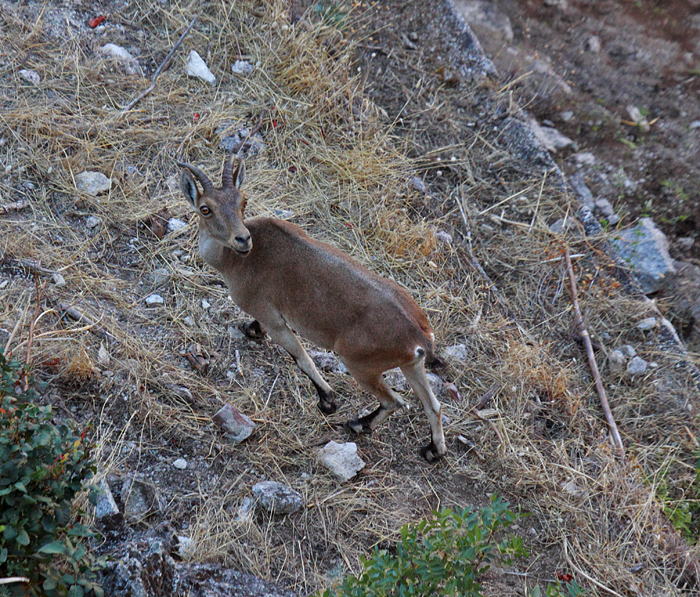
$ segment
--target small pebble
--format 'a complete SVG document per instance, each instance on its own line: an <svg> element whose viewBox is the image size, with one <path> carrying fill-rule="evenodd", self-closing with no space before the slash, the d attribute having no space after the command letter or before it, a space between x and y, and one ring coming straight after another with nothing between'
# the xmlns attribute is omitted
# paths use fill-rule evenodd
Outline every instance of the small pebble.
<svg viewBox="0 0 700 597"><path fill-rule="evenodd" d="M173 466L179 470L183 470L187 468L187 463L185 459L183 458L178 458L173 462Z"/></svg>
<svg viewBox="0 0 700 597"><path fill-rule="evenodd" d="M657 321L655 317L650 317L642 320L637 324L637 328L643 331L647 331L652 329L656 327Z"/></svg>
<svg viewBox="0 0 700 597"><path fill-rule="evenodd" d="M66 286L66 282L63 276L58 272L56 272L52 274L52 280L55 286L58 288Z"/></svg>
<svg viewBox="0 0 700 597"><path fill-rule="evenodd" d="M167 230L170 232L175 232L183 229L187 226L186 222L178 218L169 218L167 225Z"/></svg>
<svg viewBox="0 0 700 597"><path fill-rule="evenodd" d="M203 298L201 301L201 305L204 310L208 310L211 306L211 305L207 299Z"/></svg>
<svg viewBox="0 0 700 597"><path fill-rule="evenodd" d="M145 299L146 304L150 306L155 305L160 305L165 303L163 302L165 302L163 297L157 294L152 294Z"/></svg>
<svg viewBox="0 0 700 597"><path fill-rule="evenodd" d="M87 218L86 223L86 227L92 229L97 227L100 225L101 221L99 217L92 215Z"/></svg>

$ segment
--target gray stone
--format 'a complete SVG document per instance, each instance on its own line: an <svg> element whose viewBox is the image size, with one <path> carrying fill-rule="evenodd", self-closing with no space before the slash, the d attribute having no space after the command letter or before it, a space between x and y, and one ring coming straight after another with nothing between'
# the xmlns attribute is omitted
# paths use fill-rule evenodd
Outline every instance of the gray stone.
<svg viewBox="0 0 700 597"><path fill-rule="evenodd" d="M567 217L558 219L549 226L550 231L555 234L562 234L567 232L575 228L575 223L573 217Z"/></svg>
<svg viewBox="0 0 700 597"><path fill-rule="evenodd" d="M575 153L572 157L575 162L578 167L586 166L593 166L596 162L596 158L594 154L590 152L580 152L582 153Z"/></svg>
<svg viewBox="0 0 700 597"><path fill-rule="evenodd" d="M291 514L297 512L303 505L303 498L298 492L287 486L274 481L262 481L255 484L251 490L258 506L267 512L274 514Z"/></svg>
<svg viewBox="0 0 700 597"><path fill-rule="evenodd" d="M103 478L98 485L100 491L95 508L95 514L96 518L101 519L105 517L119 514L119 510L108 483Z"/></svg>
<svg viewBox="0 0 700 597"><path fill-rule="evenodd" d="M247 75L253 72L254 66L250 62L243 60L236 60L233 64L231 68L233 74L240 75Z"/></svg>
<svg viewBox="0 0 700 597"><path fill-rule="evenodd" d="M66 282L64 277L58 272L54 272L52 275L52 280L55 286L58 288L66 286Z"/></svg>
<svg viewBox="0 0 700 597"><path fill-rule="evenodd" d="M477 35L480 39L482 35L487 35L491 38L497 37L506 42L512 41L514 36L510 19L505 13L500 11L494 3L481 0L455 0L454 5Z"/></svg>
<svg viewBox="0 0 700 597"><path fill-rule="evenodd" d="M95 171L84 171L74 176L75 178L76 188L80 191L87 193L88 195L95 196L103 192L109 191L111 188L111 179L104 175L103 173Z"/></svg>
<svg viewBox="0 0 700 597"><path fill-rule="evenodd" d="M191 537L178 535L177 538L177 551L181 558L188 560L193 551L194 545L194 541Z"/></svg>
<svg viewBox="0 0 700 597"><path fill-rule="evenodd" d="M541 126L538 122L533 119L530 119L529 124L533 133L547 150L553 153L566 148L573 144L573 140L572 140L561 133L555 128L546 126Z"/></svg>
<svg viewBox="0 0 700 597"><path fill-rule="evenodd" d="M692 130L696 129L700 129L700 120L696 121L693 121L689 126L690 129Z"/></svg>
<svg viewBox="0 0 700 597"><path fill-rule="evenodd" d="M678 247L683 250L689 250L694 244L696 240L692 237L677 237L676 242Z"/></svg>
<svg viewBox="0 0 700 597"><path fill-rule="evenodd" d="M389 385L398 391L403 392L411 390L411 388L403 373L399 367L385 372L384 377ZM442 391L443 387L443 383L439 376L432 373L427 373L426 376L433 392L437 397Z"/></svg>
<svg viewBox="0 0 700 597"><path fill-rule="evenodd" d="M310 357L318 368L323 371L339 374L347 374L350 372L335 354L327 351L309 350L307 352Z"/></svg>
<svg viewBox="0 0 700 597"><path fill-rule="evenodd" d="M469 353L466 344L462 343L458 344L455 344L447 347L442 351L441 356L447 360L452 361L458 363L463 363L467 360Z"/></svg>
<svg viewBox="0 0 700 597"><path fill-rule="evenodd" d="M629 345L622 345L618 350L627 358L631 358L637 355L637 353L633 346Z"/></svg>
<svg viewBox="0 0 700 597"><path fill-rule="evenodd" d="M667 239L650 218L642 218L637 226L631 229L619 231L612 241L623 260L627 262L637 277L643 290L647 295L657 292L667 286L676 273L674 263L669 253L669 244Z"/></svg>
<svg viewBox="0 0 700 597"><path fill-rule="evenodd" d="M175 232L183 229L187 227L188 223L178 218L169 218L167 225L167 230L170 232Z"/></svg>
<svg viewBox="0 0 700 597"><path fill-rule="evenodd" d="M246 126L238 129L231 135L222 136L219 145L219 147L228 153L236 152L240 152L246 157L252 157L264 152L266 146L260 133L256 133L249 138L250 131ZM216 128L216 135L222 135L232 127L225 123Z"/></svg>
<svg viewBox="0 0 700 597"><path fill-rule="evenodd" d="M162 507L159 496L154 486L140 479L133 477L128 477L124 482L122 486L121 493L122 502L124 506L124 515L127 520L132 523L140 522L153 512L161 511Z"/></svg>
<svg viewBox="0 0 700 597"><path fill-rule="evenodd" d="M226 404L211 418L226 432L228 440L235 444L239 444L249 437L254 431L256 426L253 421L230 404Z"/></svg>
<svg viewBox="0 0 700 597"><path fill-rule="evenodd" d="M166 284L171 280L172 276L171 270L167 268L159 268L147 274L147 279L150 285L154 287L158 287L162 286Z"/></svg>
<svg viewBox="0 0 700 597"><path fill-rule="evenodd" d="M195 50L191 50L188 58L187 67L187 76L196 77L212 85L216 83L216 78L212 72L209 69L205 62Z"/></svg>
<svg viewBox="0 0 700 597"><path fill-rule="evenodd" d="M280 219L287 220L291 218L295 215L293 211L292 210L284 209L277 209L273 211L273 212L275 216L276 217Z"/></svg>
<svg viewBox="0 0 700 597"><path fill-rule="evenodd" d="M250 497L246 496L243 500L237 511L236 520L240 522L251 519L254 512L255 505L255 501Z"/></svg>
<svg viewBox="0 0 700 597"><path fill-rule="evenodd" d="M87 218L86 223L86 227L90 229L93 229L97 227L101 224L101 220L99 217L92 215Z"/></svg>
<svg viewBox="0 0 700 597"><path fill-rule="evenodd" d="M437 239L443 243L451 245L453 242L453 237L448 232L440 230L436 234Z"/></svg>
<svg viewBox="0 0 700 597"><path fill-rule="evenodd" d="M632 121L639 126L642 131L647 132L651 129L648 121L646 117L642 114L638 107L632 105L627 106L627 111Z"/></svg>
<svg viewBox="0 0 700 597"><path fill-rule="evenodd" d="M227 332L230 338L235 341L244 339L246 336L238 327L234 326L227 326Z"/></svg>
<svg viewBox="0 0 700 597"><path fill-rule="evenodd" d="M177 458L173 463L173 467L179 470L185 470L187 467L187 461L183 458Z"/></svg>
<svg viewBox="0 0 700 597"><path fill-rule="evenodd" d="M652 329L657 326L657 321L655 317L649 317L642 320L637 323L637 328L643 331L647 331Z"/></svg>
<svg viewBox="0 0 700 597"><path fill-rule="evenodd" d="M580 175L571 175L568 180L572 188L583 204L586 208L592 211L594 208L594 199L592 194Z"/></svg>
<svg viewBox="0 0 700 597"><path fill-rule="evenodd" d="M408 183L412 188L421 193L426 194L428 193L428 189L426 185L423 180L416 176L414 176L409 179Z"/></svg>
<svg viewBox="0 0 700 597"><path fill-rule="evenodd" d="M148 306L161 305L165 302L162 296L158 294L153 294L146 297L145 302Z"/></svg>
<svg viewBox="0 0 700 597"><path fill-rule="evenodd" d="M610 369L612 373L622 373L626 368L627 360L623 353L618 349L611 352L608 358Z"/></svg>
<svg viewBox="0 0 700 597"><path fill-rule="evenodd" d="M38 85L40 82L40 75L36 71L29 69L22 69L18 71L18 75L23 79L28 82L34 85Z"/></svg>
<svg viewBox="0 0 700 597"><path fill-rule="evenodd" d="M136 58L128 51L122 47L112 43L109 43L99 49L102 53L114 59L121 64L125 71L130 75L141 74L141 68Z"/></svg>
<svg viewBox="0 0 700 597"><path fill-rule="evenodd" d="M211 304L206 298L202 298L201 301L201 305L203 310L207 310L211 308Z"/></svg>
<svg viewBox="0 0 700 597"><path fill-rule="evenodd" d="M443 383L440 377L434 373L428 372L426 375L430 386L435 396L437 396L441 394L443 387Z"/></svg>
<svg viewBox="0 0 700 597"><path fill-rule="evenodd" d="M562 121L567 122L571 121L574 117L574 113L571 111L562 111L560 115Z"/></svg>
<svg viewBox="0 0 700 597"><path fill-rule="evenodd" d="M593 53L599 53L602 47L600 38L592 34L588 39L586 43L586 46L589 51Z"/></svg>
<svg viewBox="0 0 700 597"><path fill-rule="evenodd" d="M357 446L355 442L339 443L331 441L318 451L318 458L319 462L329 469L334 476L342 481L347 481L356 475L366 464L357 454Z"/></svg>
<svg viewBox="0 0 700 597"><path fill-rule="evenodd" d="M627 372L630 376L642 374L646 372L648 365L646 361L638 356L632 358L627 367Z"/></svg>

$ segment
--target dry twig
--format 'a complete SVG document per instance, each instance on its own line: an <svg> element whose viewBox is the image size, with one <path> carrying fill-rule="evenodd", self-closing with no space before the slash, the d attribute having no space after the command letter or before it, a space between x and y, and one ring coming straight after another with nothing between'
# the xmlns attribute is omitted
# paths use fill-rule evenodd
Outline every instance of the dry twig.
<svg viewBox="0 0 700 597"><path fill-rule="evenodd" d="M615 421L612 414L607 397L597 365L593 349L591 340L580 310L575 274L574 274L569 251L567 246L565 250L565 256L576 320L587 352L590 368L595 380L596 387L615 443L618 449L621 458L625 460L625 450Z"/></svg>
<svg viewBox="0 0 700 597"><path fill-rule="evenodd" d="M157 81L162 72L170 63L175 53L198 19L199 15L196 15L165 58L161 63L155 72L149 87L139 94L128 104L122 109L122 115L132 109L136 104L153 91Z"/></svg>

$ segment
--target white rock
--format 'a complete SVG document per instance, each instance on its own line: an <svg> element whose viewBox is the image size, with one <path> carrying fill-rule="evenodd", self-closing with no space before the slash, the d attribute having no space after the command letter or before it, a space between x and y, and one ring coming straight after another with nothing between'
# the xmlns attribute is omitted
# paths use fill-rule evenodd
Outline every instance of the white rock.
<svg viewBox="0 0 700 597"><path fill-rule="evenodd" d="M100 491L95 508L95 516L99 519L109 516L119 514L119 510L108 483L103 479L98 484Z"/></svg>
<svg viewBox="0 0 700 597"><path fill-rule="evenodd" d="M58 288L66 286L66 282L64 277L58 272L56 272L52 274L52 280L55 286Z"/></svg>
<svg viewBox="0 0 700 597"><path fill-rule="evenodd" d="M181 219L177 218L169 218L167 225L167 230L170 232L175 232L183 229L187 227L187 223Z"/></svg>
<svg viewBox="0 0 700 597"><path fill-rule="evenodd" d="M345 366L334 353L326 351L312 350L306 351L317 367L323 371L339 374L348 374L349 372Z"/></svg>
<svg viewBox="0 0 700 597"><path fill-rule="evenodd" d="M280 219L287 220L291 218L295 215L293 211L288 209L277 209L273 212L275 216L276 217Z"/></svg>
<svg viewBox="0 0 700 597"><path fill-rule="evenodd" d="M630 358L634 357L637 355L636 351L633 346L629 345L623 345L618 349L625 357Z"/></svg>
<svg viewBox="0 0 700 597"><path fill-rule="evenodd" d="M611 352L608 358L608 360L611 372L616 373L622 373L626 368L627 360L622 351L616 349Z"/></svg>
<svg viewBox="0 0 700 597"><path fill-rule="evenodd" d="M632 376L633 375L639 375L645 373L648 365L646 361L640 357L636 356L630 360L630 362L627 367L627 373Z"/></svg>
<svg viewBox="0 0 700 597"><path fill-rule="evenodd" d="M357 446L355 442L339 443L331 441L318 451L318 461L329 469L334 476L343 481L349 480L357 474L366 464L357 454Z"/></svg>
<svg viewBox="0 0 700 597"><path fill-rule="evenodd" d="M570 121L574 118L574 114L573 111L562 111L560 115L561 119L565 122L569 122Z"/></svg>
<svg viewBox="0 0 700 597"><path fill-rule="evenodd" d="M237 511L236 517L236 521L240 522L248 520L252 517L253 511L254 513L255 502L251 497L246 496L243 500Z"/></svg>
<svg viewBox="0 0 700 597"><path fill-rule="evenodd" d="M637 328L643 331L647 331L652 329L657 326L657 321L655 317L648 317L638 322Z"/></svg>
<svg viewBox="0 0 700 597"><path fill-rule="evenodd" d="M644 132L648 132L650 130L650 126L648 121L646 117L642 114L638 107L632 105L627 106L627 111L632 121L634 121Z"/></svg>
<svg viewBox="0 0 700 597"><path fill-rule="evenodd" d="M459 363L464 363L467 359L469 353L465 343L461 343L446 347L442 352L441 355L445 359Z"/></svg>
<svg viewBox="0 0 700 597"><path fill-rule="evenodd" d="M420 192L424 194L428 194L428 189L426 185L423 180L416 176L410 178L408 182L411 187Z"/></svg>
<svg viewBox="0 0 700 597"><path fill-rule="evenodd" d="M187 64L187 74L193 77L197 77L212 85L216 83L216 78L201 57L195 50L191 50L189 56Z"/></svg>
<svg viewBox="0 0 700 597"><path fill-rule="evenodd" d="M18 75L23 79L28 82L37 86L40 82L40 75L36 71L28 69L23 69L18 71Z"/></svg>
<svg viewBox="0 0 700 597"><path fill-rule="evenodd" d="M587 48L590 52L595 53L599 53L602 47L600 38L592 34L588 39L586 43Z"/></svg>
<svg viewBox="0 0 700 597"><path fill-rule="evenodd" d="M298 492L287 486L274 481L262 481L255 484L252 489L252 492L257 504L264 510L270 513L277 514L290 514L298 511L303 505L303 498Z"/></svg>
<svg viewBox="0 0 700 597"><path fill-rule="evenodd" d="M552 127L542 126L536 121L533 119L529 119L529 124L532 131L546 149L551 152L554 153L571 145L573 141Z"/></svg>
<svg viewBox="0 0 700 597"><path fill-rule="evenodd" d="M581 152L575 154L572 156L574 160L578 166L593 166L596 162L596 158L594 154L590 152Z"/></svg>
<svg viewBox="0 0 700 597"><path fill-rule="evenodd" d="M109 364L110 360L110 356L107 350L101 341L98 353L98 362L104 366Z"/></svg>
<svg viewBox="0 0 700 597"><path fill-rule="evenodd" d="M192 327L196 324L191 316L187 316L183 319L183 323L189 327Z"/></svg>
<svg viewBox="0 0 700 597"><path fill-rule="evenodd" d="M140 67L136 58L124 48L112 43L108 43L99 50L108 56L117 60L123 66L125 71L129 74L132 75L140 73Z"/></svg>
<svg viewBox="0 0 700 597"><path fill-rule="evenodd" d="M669 252L669 243L666 237L656 226L650 218L642 218L634 228L618 231L612 242L622 258L627 262L635 274L645 294L650 294L665 288L676 274L677 270Z"/></svg>
<svg viewBox="0 0 700 597"><path fill-rule="evenodd" d="M174 467L180 470L183 470L187 468L187 461L183 458L177 458L173 463L173 467Z"/></svg>
<svg viewBox="0 0 700 597"><path fill-rule="evenodd" d="M156 294L152 294L145 299L146 304L150 306L157 305L161 305L165 303L164 298L160 295Z"/></svg>
<svg viewBox="0 0 700 597"><path fill-rule="evenodd" d="M447 232L441 230L437 232L436 236L438 240L444 243L452 245L453 241L453 237Z"/></svg>
<svg viewBox="0 0 700 597"><path fill-rule="evenodd" d="M99 217L92 215L87 218L86 223L86 227L90 229L96 228L97 227L101 224L101 220Z"/></svg>
<svg viewBox="0 0 700 597"><path fill-rule="evenodd" d="M76 188L92 196L96 196L100 193L111 190L111 179L100 172L92 171L85 171L76 175L75 178Z"/></svg>
<svg viewBox="0 0 700 597"><path fill-rule="evenodd" d="M201 301L201 305L204 310L208 310L211 306L210 302L206 299L204 297Z"/></svg>
<svg viewBox="0 0 700 597"><path fill-rule="evenodd" d="M254 66L250 62L243 60L236 60L232 65L231 69L234 74L241 75L248 75L254 70Z"/></svg>
<svg viewBox="0 0 700 597"><path fill-rule="evenodd" d="M178 541L177 550L181 558L188 559L192 553L194 549L194 541L191 537L183 536L177 536Z"/></svg>
<svg viewBox="0 0 700 597"><path fill-rule="evenodd" d="M676 240L678 247L683 250L689 250L694 244L696 240L692 237L678 237Z"/></svg>
<svg viewBox="0 0 700 597"><path fill-rule="evenodd" d="M232 443L236 444L240 443L246 439L252 434L256 427L253 421L230 404L226 404L211 418L223 429L227 432L227 437Z"/></svg>
<svg viewBox="0 0 700 597"><path fill-rule="evenodd" d="M434 373L428 372L426 375L430 386L436 397L442 393L443 383L440 377Z"/></svg>
<svg viewBox="0 0 700 597"><path fill-rule="evenodd" d="M690 129L692 130L696 129L700 129L700 120L696 121L693 121L689 126Z"/></svg>

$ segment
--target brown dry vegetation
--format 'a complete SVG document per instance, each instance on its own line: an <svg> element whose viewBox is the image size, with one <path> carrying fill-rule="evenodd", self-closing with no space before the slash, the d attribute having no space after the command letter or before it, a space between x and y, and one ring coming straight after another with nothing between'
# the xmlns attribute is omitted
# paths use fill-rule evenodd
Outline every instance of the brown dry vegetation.
<svg viewBox="0 0 700 597"><path fill-rule="evenodd" d="M395 540L401 525L427 516L435 507L484 505L493 492L533 515L518 524L532 557L514 565L525 576L491 572L485 587L493 595L515 594L568 571L595 596L681 594L684 581L674 556L663 548L655 491L661 484L673 500L692 497L698 434L696 389L680 358L653 332L639 332L634 323L654 313L650 304L625 293L616 264L604 251L604 238L585 237L579 224L566 236L552 234L547 225L577 210L557 175L512 153L501 136L504 117L516 116L507 90L491 79L453 82L428 51L403 68L382 55L410 95L390 94L378 74L356 72L373 34L391 40L391 27L374 34L372 7L357 5L340 27L308 18L291 25L287 2L202 3L199 21L152 93L126 114L120 109L140 91L195 13L189 3L139 3L125 9L104 3L110 33L104 38L55 18L60 6L2 3L0 159L7 168L0 182L1 204L24 197L30 203L24 211L0 216L1 341L18 358L28 358L62 415L92 426L101 474L115 480L140 472L164 495L164 510L143 524L167 518L178 533L194 538L192 559L217 561L283 583L303 594L329 585L340 572L359 570L361 554ZM369 402L350 378L325 374L344 400L338 413L327 418L318 413L312 385L276 347L229 336L226 328L244 321L217 276L196 256L195 222L178 190L176 160L183 158L217 176L224 157L220 137L257 122L262 113L265 152L247 161L249 216L285 208L312 235L335 244L372 269L403 284L426 311L437 333L438 351L456 342L468 345L468 362L453 362L444 379L455 382L463 399L442 395L450 455L440 465L428 466L416 454L426 435L426 421L418 409L396 415L374 435L358 438L358 450L368 465L356 480L340 485L315 465L314 446L348 437L340 425ZM625 464L616 458L575 326L562 256L565 246L575 255L584 317L599 348L597 356L629 457ZM295 516L236 521L237 506L260 477L283 481L303 493L307 506ZM241 446L228 446L209 418L228 401L257 422L258 434ZM628 342L657 367L632 382L613 378L604 363L610 349ZM147 77L128 74L96 50L105 42L139 46ZM77 192L73 176L84 170L102 171L114 181L110 193L93 197ZM220 80L212 87L184 75L188 50L197 49ZM196 375L182 355L194 341L216 356L207 376ZM163 211L190 221L188 228L157 238L149 223ZM75 305L115 339L100 338L89 325L64 318L58 303ZM153 271L166 267L171 278L158 290L166 305L147 309ZM63 275L68 285L57 289L46 275L35 277L21 263L31 258ZM473 405L495 383L494 416L486 421L474 415ZM259 65L247 78L230 75L230 64L244 54ZM423 195L407 183L416 174L432 183L433 194ZM43 78L36 87L17 77L19 68L34 68ZM489 284L471 265L470 250L496 285ZM84 225L88 215L99 215L103 223L93 231ZM171 462L184 455L189 469L174 472ZM432 36L429 13L415 28ZM95 14L82 8L73 13L80 23ZM452 244L437 239L439 229L452 234ZM468 452L457 437L461 435L477 446ZM399 123L397 104L407 107Z"/></svg>

